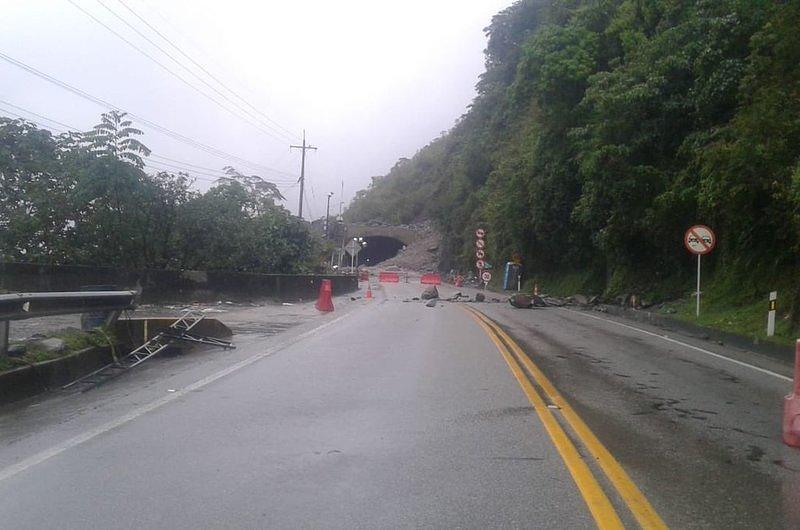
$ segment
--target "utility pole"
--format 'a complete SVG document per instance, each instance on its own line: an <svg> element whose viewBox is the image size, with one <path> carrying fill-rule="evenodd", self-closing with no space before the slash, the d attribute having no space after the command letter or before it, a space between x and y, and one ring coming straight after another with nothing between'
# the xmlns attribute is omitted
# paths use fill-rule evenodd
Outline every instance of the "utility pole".
<svg viewBox="0 0 800 530"><path fill-rule="evenodd" d="M330 239L330 231L329 227L330 225L330 203L331 197L335 194L331 191L327 196L326 216L325 225L325 236L326 240Z"/></svg>
<svg viewBox="0 0 800 530"><path fill-rule="evenodd" d="M342 179L341 186L341 191L339 209L339 213L338 218L341 222L342 218L343 211L344 197L344 182Z"/></svg>
<svg viewBox="0 0 800 530"><path fill-rule="evenodd" d="M304 173L305 165L305 159L306 151L310 149L317 150L317 147L306 144L305 131L303 129L303 141L301 146L290 145L290 149L294 148L302 150L301 159L301 175L299 179L300 187L299 205L298 212L298 216L302 219L304 192L304 183L305 177Z"/></svg>

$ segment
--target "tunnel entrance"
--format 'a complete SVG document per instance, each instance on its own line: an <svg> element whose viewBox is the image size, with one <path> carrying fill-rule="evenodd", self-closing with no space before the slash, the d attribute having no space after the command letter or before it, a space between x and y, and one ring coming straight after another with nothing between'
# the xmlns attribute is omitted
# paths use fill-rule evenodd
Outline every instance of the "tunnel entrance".
<svg viewBox="0 0 800 530"><path fill-rule="evenodd" d="M364 265L371 266L396 256L399 251L405 246L403 242L395 238L383 236L369 236L363 238L367 245L358 253L358 265Z"/></svg>

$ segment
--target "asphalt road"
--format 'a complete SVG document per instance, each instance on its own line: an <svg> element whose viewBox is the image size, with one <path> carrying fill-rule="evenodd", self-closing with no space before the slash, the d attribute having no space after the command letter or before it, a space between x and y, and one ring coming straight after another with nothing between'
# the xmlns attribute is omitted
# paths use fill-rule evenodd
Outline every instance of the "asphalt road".
<svg viewBox="0 0 800 530"><path fill-rule="evenodd" d="M780 400L788 389L788 367L677 336L680 343L620 325L604 315L575 313L560 309L516 310L503 303L468 304L501 325L498 331L457 303L442 302L430 308L409 299L420 292L419 286L400 284L377 288L374 300L338 301L335 313L312 318L276 336L238 335L235 353L203 352L157 361L100 389L78 396L50 396L0 410L0 528L573 528L614 527L614 520L634 529L645 506L672 528L800 528L800 452L780 444ZM258 330L258 312L248 314L249 331Z"/></svg>

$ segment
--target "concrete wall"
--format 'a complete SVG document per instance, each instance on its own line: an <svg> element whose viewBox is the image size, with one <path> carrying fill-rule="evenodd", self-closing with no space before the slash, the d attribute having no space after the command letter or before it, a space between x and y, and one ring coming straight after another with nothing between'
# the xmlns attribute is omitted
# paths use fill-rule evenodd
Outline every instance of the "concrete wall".
<svg viewBox="0 0 800 530"><path fill-rule="evenodd" d="M76 291L87 285L112 285L122 289L142 288L142 303L151 303L180 301L251 300L262 298L273 298L282 300L315 299L322 279L331 279L333 283L333 294L338 295L358 290L356 276L260 274L215 271L134 270L103 267L71 266L52 266L22 263L0 263L0 289L12 292L49 291Z"/></svg>

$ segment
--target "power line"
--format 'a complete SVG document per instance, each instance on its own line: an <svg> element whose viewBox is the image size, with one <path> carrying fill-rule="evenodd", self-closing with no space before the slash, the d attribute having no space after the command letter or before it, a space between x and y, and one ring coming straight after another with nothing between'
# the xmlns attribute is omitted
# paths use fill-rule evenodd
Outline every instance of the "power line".
<svg viewBox="0 0 800 530"><path fill-rule="evenodd" d="M219 158L235 162L242 165L266 171L291 177L295 176L290 173L244 159L198 141L160 125L134 113L127 112L130 117L158 132L203 151L207 152ZM121 112L125 112L122 108L90 94L28 65L5 54L0 51L0 59L44 80L108 110L115 110Z"/></svg>
<svg viewBox="0 0 800 530"><path fill-rule="evenodd" d="M309 203L307 197L304 197L304 201L306 205L311 220L314 220L315 217L312 211Z"/></svg>
<svg viewBox="0 0 800 530"><path fill-rule="evenodd" d="M168 73L190 88L198 93L232 115L244 121L263 133L279 141L284 141L279 137L275 136L273 133L261 128L258 124L234 112L229 108L194 85L146 52L109 26L79 5L73 0L65 0L92 20L101 26Z"/></svg>
<svg viewBox="0 0 800 530"><path fill-rule="evenodd" d="M66 130L78 131L78 129L69 125L63 123L48 117L42 115L0 99L0 103L26 113L32 115L49 122L54 123L64 129L67 129L62 132L67 132Z"/></svg>
<svg viewBox="0 0 800 530"><path fill-rule="evenodd" d="M198 180L215 181L229 176L224 171L197 165L156 154L151 154L150 157L176 162L178 165L165 162L158 162L158 164L166 167L160 168L154 165L152 161L145 159L145 165L159 169L165 169L169 167L180 170L190 174L201 174L214 178L210 179L204 179L197 176ZM75 132L80 132L78 128L71 126L0 99L0 104L5 105L47 121L57 124L63 128L48 126L17 113L0 107L0 111L10 115L37 125L42 128L55 130L60 133ZM297 183L293 181L281 180L268 180L280 188L289 189L293 188ZM185 166L192 166L201 170L190 168ZM203 171L202 170L207 170L211 172L217 172L217 174Z"/></svg>
<svg viewBox="0 0 800 530"><path fill-rule="evenodd" d="M111 8L101 0L96 0L101 6L150 44L191 75L239 110L252 118L271 131L267 134L280 141L293 138L293 136L285 133L265 122L260 118L229 97L204 79L143 33L140 30ZM137 47L137 51L144 53ZM124 7L128 7L123 4Z"/></svg>
<svg viewBox="0 0 800 530"><path fill-rule="evenodd" d="M42 128L55 130L56 132L63 133L68 132L57 127L48 126L34 120L32 120L22 115L15 112L0 108L2 112L13 117L35 124Z"/></svg>
<svg viewBox="0 0 800 530"><path fill-rule="evenodd" d="M224 177L229 176L222 169L210 168L206 166L202 166L167 157L160 155L151 153L148 158L156 158L162 160L161 164L164 161L173 162L184 166L212 172L219 173L219 176ZM290 184L295 183L295 180L277 179L269 179L270 182L278 184Z"/></svg>
<svg viewBox="0 0 800 530"><path fill-rule="evenodd" d="M201 64L174 43L160 31L134 10L123 0L117 0L123 7L131 13L146 26L203 72L213 80L269 122L279 129L283 131L292 138L299 140L298 136L272 119L257 108L213 74Z"/></svg>

